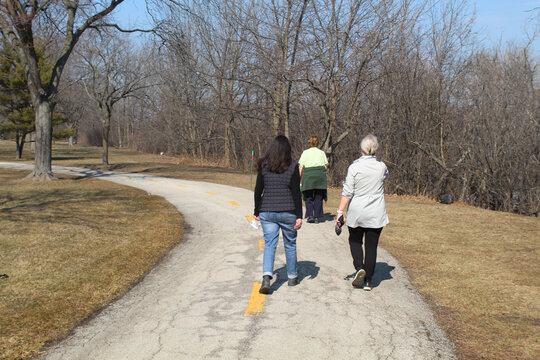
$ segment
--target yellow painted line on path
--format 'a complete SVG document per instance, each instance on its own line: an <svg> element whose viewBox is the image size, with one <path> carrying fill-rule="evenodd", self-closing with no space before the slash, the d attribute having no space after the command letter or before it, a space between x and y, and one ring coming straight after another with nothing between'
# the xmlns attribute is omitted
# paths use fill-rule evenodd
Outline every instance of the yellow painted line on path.
<svg viewBox="0 0 540 360"><path fill-rule="evenodd" d="M233 206L241 206L239 204L233 201L229 201L229 205L230 204Z"/></svg>
<svg viewBox="0 0 540 360"><path fill-rule="evenodd" d="M154 182L155 183L160 182L156 180L149 180L150 182Z"/></svg>
<svg viewBox="0 0 540 360"><path fill-rule="evenodd" d="M179 187L188 188L188 186L184 185L176 185Z"/></svg>
<svg viewBox="0 0 540 360"><path fill-rule="evenodd" d="M250 215L247 216L245 216L248 222L250 222L256 219L252 216Z"/></svg>
<svg viewBox="0 0 540 360"><path fill-rule="evenodd" d="M208 194L213 195L217 195L215 193L211 192L205 192Z"/></svg>
<svg viewBox="0 0 540 360"><path fill-rule="evenodd" d="M250 301L246 310L245 316L257 316L261 314L263 310L264 302L265 304L266 295L258 293L260 288L261 284L262 283L254 282L251 296Z"/></svg>

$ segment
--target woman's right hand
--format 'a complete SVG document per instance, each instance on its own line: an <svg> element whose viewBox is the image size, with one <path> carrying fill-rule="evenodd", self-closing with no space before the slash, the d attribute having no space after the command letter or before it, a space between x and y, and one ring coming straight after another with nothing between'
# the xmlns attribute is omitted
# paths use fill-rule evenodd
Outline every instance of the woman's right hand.
<svg viewBox="0 0 540 360"><path fill-rule="evenodd" d="M346 218L344 214L340 215L339 213L338 216L336 218L336 222L340 227L344 225L346 222ZM340 222L339 219L342 215L343 217L343 223Z"/></svg>
<svg viewBox="0 0 540 360"><path fill-rule="evenodd" d="M302 219L298 218L300 219L296 219L296 224L295 222L294 228L295 230L299 230L301 228L302 224Z"/></svg>

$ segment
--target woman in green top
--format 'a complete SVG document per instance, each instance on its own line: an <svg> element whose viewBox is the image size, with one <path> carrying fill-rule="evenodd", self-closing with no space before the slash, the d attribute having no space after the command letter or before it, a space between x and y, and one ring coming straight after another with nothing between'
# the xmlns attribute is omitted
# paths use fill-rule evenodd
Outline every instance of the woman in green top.
<svg viewBox="0 0 540 360"><path fill-rule="evenodd" d="M311 136L307 144L311 147L304 151L301 156L299 162L299 169L302 180L302 192L306 207L306 218L309 223L318 223L319 219L323 217L323 200L327 201L327 178L326 173L328 162L327 158L324 152L318 148L319 141L317 136Z"/></svg>

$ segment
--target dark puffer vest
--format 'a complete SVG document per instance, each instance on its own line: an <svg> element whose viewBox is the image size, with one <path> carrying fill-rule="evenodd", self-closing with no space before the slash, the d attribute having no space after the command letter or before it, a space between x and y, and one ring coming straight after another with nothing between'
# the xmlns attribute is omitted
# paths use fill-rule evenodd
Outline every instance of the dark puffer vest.
<svg viewBox="0 0 540 360"><path fill-rule="evenodd" d="M260 212L274 212L295 211L295 207L290 186L291 182L291 178L297 165L297 162L291 162L289 168L284 172L280 174L270 172L263 166L262 170L261 170L264 177L264 192L260 209Z"/></svg>

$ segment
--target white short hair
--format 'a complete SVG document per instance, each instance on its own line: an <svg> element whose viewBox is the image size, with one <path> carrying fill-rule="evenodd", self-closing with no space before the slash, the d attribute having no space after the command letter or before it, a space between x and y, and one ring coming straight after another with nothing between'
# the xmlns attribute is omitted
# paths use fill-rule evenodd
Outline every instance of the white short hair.
<svg viewBox="0 0 540 360"><path fill-rule="evenodd" d="M362 139L360 145L361 149L365 154L370 155L375 155L376 152L379 146L378 142L377 137L371 134L369 134Z"/></svg>

